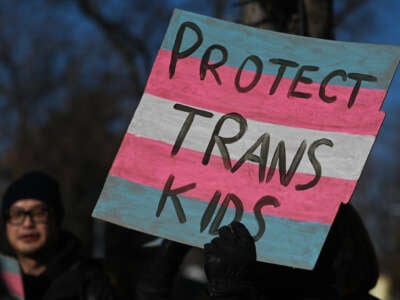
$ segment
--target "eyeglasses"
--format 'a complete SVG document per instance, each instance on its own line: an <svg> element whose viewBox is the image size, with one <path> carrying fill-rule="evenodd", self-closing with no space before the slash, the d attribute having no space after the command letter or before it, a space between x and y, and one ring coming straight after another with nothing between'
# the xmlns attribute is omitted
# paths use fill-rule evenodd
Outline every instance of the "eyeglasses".
<svg viewBox="0 0 400 300"><path fill-rule="evenodd" d="M40 223L47 223L48 219L48 209L44 207L37 207L39 208L34 208L30 210L16 209L9 210L7 222L12 225L16 225L17 226L22 225L25 221L26 217L29 216L32 221L37 224Z"/></svg>

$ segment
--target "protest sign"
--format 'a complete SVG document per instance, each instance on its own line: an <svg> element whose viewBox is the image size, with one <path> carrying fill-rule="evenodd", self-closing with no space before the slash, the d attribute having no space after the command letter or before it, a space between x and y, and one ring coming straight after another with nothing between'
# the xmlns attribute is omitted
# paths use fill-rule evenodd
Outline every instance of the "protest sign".
<svg viewBox="0 0 400 300"><path fill-rule="evenodd" d="M4 255L0 255L0 272L1 280L0 284L5 288L8 295L13 297L13 299L24 300L24 292L23 287L22 278L18 262L16 259ZM1 300L1 296L5 296L1 294L0 298Z"/></svg>
<svg viewBox="0 0 400 300"><path fill-rule="evenodd" d="M340 204L349 202L385 114L380 109L399 59L399 47L339 42L296 36L248 27L183 11L175 10L150 75L142 98L123 140L93 214L95 217L158 236L201 247L212 239L219 227L237 219L243 222L255 238L258 260L308 269L313 268Z"/></svg>

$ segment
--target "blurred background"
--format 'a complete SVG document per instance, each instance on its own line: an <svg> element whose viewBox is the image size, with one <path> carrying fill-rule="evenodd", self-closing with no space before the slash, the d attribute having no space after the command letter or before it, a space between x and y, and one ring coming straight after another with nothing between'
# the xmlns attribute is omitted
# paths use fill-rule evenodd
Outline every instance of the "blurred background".
<svg viewBox="0 0 400 300"><path fill-rule="evenodd" d="M0 0L0 193L4 191L9 182L29 169L42 169L54 175L61 183L66 209L65 227L81 238L88 254L106 258L108 272L127 296L132 295L134 279L143 267L149 252L140 246L151 237L91 218L91 214L119 145L142 94L149 73L174 8L178 8L239 23L291 33L347 41L400 45L400 0L262 0L205 0L201 1L173 0ZM400 151L400 78L397 72L383 106L386 118L366 165L352 202L362 216L378 253L382 277L374 293L387 300L400 299L400 160L397 155Z"/></svg>

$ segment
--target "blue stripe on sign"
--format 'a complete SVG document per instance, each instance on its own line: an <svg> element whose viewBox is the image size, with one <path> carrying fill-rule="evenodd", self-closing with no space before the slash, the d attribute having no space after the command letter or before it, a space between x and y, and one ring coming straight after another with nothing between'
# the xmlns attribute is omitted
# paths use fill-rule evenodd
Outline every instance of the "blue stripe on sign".
<svg viewBox="0 0 400 300"><path fill-rule="evenodd" d="M371 82L363 81L362 87L370 88L387 89L398 64L400 53L400 46L394 46L333 41L290 35L228 22L180 10L175 10L161 47L167 50L172 50L178 30L183 22L192 22L199 26L202 32L203 38L202 44L192 55L200 59L208 47L214 44L220 44L228 50L228 58L226 65L236 68L240 67L245 58L252 54L257 56L263 61L263 73L272 75L276 75L279 65L270 63L268 59L277 58L295 61L300 65L311 65L320 67L318 72L305 71L304 76L312 78L314 82L321 82L324 77L334 70L342 69L349 73L359 73L372 75L378 78L378 82ZM184 34L181 49L187 49L196 41L197 36L191 29L187 29ZM335 77L329 84L354 86L355 80L350 79L344 82L340 77ZM293 78L298 68L287 67L284 77ZM212 60L217 61L221 59L220 51L213 51ZM254 66L251 62L247 62L246 69L251 70Z"/></svg>
<svg viewBox="0 0 400 300"><path fill-rule="evenodd" d="M202 248L204 244L210 241L214 237L208 233L208 227L200 234L200 223L203 213L207 207L207 203L193 199L179 196L182 205L188 222L180 224L170 198L158 219L155 214L162 191L125 180L115 176L109 175L107 179L101 195L93 212L93 216L122 226ZM262 237L256 244L257 248L258 260L273 263L287 265L300 268L309 269L313 268L330 227L328 224L302 222L265 215L266 231ZM253 213L244 213L242 221L253 235L259 230ZM228 224L233 220L234 209L228 209L222 224Z"/></svg>

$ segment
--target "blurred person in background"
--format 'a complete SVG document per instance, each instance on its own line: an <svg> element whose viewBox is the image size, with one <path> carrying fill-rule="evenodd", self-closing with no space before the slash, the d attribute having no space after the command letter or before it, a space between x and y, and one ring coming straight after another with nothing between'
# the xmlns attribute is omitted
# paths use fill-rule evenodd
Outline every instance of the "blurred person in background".
<svg viewBox="0 0 400 300"><path fill-rule="evenodd" d="M10 184L3 195L1 207L3 230L4 228L10 254L16 257L21 269L24 291L26 300L53 300L62 299L97 300L101 299L111 300L116 298L114 290L100 263L96 260L84 257L81 253L80 241L73 234L61 229L64 212L58 182L47 174L39 171L30 171Z"/></svg>

